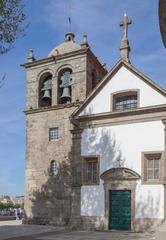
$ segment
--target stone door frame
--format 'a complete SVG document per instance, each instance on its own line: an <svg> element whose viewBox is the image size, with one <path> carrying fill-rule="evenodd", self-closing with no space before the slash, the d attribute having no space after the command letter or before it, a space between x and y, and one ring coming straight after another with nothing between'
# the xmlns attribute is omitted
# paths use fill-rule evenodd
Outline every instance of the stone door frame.
<svg viewBox="0 0 166 240"><path fill-rule="evenodd" d="M109 223L110 215L109 217L110 209L110 191L113 190L127 190L131 191L131 230L134 230L135 212L135 191L137 183L137 179L138 181L140 179L140 175L132 170L127 168L123 168L119 167L121 168L112 168L103 173L100 177L104 182L105 202L105 229L108 230L109 230Z"/></svg>

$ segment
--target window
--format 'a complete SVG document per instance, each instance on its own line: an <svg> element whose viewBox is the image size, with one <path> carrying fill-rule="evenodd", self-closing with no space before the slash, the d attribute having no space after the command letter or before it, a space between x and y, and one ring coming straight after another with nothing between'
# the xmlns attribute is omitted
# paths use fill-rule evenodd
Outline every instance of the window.
<svg viewBox="0 0 166 240"><path fill-rule="evenodd" d="M83 174L83 183L86 185L94 185L99 184L99 161L97 157L84 157L83 162L83 169L84 167Z"/></svg>
<svg viewBox="0 0 166 240"><path fill-rule="evenodd" d="M143 153L143 164L142 162L143 170L143 177L144 183L157 183L161 182L161 178L162 160L162 154L161 152L157 152L155 153Z"/></svg>
<svg viewBox="0 0 166 240"><path fill-rule="evenodd" d="M58 167L59 165L57 161L53 160L52 160L50 164L50 175L53 176L57 174L58 172Z"/></svg>
<svg viewBox="0 0 166 240"><path fill-rule="evenodd" d="M155 179L159 179L160 162L160 159L152 158L154 159L148 159L147 164L147 179L150 180Z"/></svg>
<svg viewBox="0 0 166 240"><path fill-rule="evenodd" d="M49 131L49 139L50 141L54 140L59 139L59 128L57 127L55 128L50 128Z"/></svg>
<svg viewBox="0 0 166 240"><path fill-rule="evenodd" d="M127 91L129 92L124 92L116 94L113 97L113 110L118 111L126 110L131 109L137 108L138 106L138 99L137 92L135 91Z"/></svg>

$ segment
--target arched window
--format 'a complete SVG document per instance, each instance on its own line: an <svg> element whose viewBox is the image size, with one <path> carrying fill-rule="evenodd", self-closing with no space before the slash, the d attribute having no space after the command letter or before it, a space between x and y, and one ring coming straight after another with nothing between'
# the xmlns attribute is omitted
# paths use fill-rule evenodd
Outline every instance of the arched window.
<svg viewBox="0 0 166 240"><path fill-rule="evenodd" d="M46 73L40 78L39 89L39 107L50 106L52 105L52 75L50 73Z"/></svg>
<svg viewBox="0 0 166 240"><path fill-rule="evenodd" d="M72 100L72 86L71 88L72 82L72 70L70 68L66 68L64 69L59 72L58 79L58 103L62 104L66 103L70 103Z"/></svg>
<svg viewBox="0 0 166 240"><path fill-rule="evenodd" d="M56 160L52 160L50 164L50 175L54 176L55 175L58 173L58 162Z"/></svg>

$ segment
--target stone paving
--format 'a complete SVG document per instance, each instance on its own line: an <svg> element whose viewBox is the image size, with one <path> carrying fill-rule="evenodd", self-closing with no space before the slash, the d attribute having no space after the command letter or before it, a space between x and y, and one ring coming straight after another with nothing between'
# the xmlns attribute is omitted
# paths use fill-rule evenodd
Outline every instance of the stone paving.
<svg viewBox="0 0 166 240"><path fill-rule="evenodd" d="M0 221L0 240L12 238L19 239L19 237L26 236L30 236L34 235L47 233L52 232L60 231L64 231L64 228L60 228L52 226L34 225L25 225L20 221L15 220L13 221ZM27 238L30 239L32 238ZM23 239L22 237L21 239Z"/></svg>
<svg viewBox="0 0 166 240"><path fill-rule="evenodd" d="M101 232L97 231L93 232L87 231L70 231L62 227L31 225L22 225L20 221L10 221L6 222L0 222L0 240L10 239L11 240L155 240L155 235L152 233L136 233L120 231L115 231Z"/></svg>

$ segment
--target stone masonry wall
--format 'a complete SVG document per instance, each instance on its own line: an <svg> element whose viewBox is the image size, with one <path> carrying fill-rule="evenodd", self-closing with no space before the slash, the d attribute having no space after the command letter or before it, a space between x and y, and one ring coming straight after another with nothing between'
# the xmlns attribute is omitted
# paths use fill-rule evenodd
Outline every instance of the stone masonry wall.
<svg viewBox="0 0 166 240"><path fill-rule="evenodd" d="M104 68L95 56L90 52L89 52L87 60L87 95L89 95L93 89L92 88L92 73L95 73L95 81L96 85L99 83L106 74L107 72L106 68L105 70Z"/></svg>
<svg viewBox="0 0 166 240"><path fill-rule="evenodd" d="M27 115L27 150L26 173L26 190L25 209L27 218L33 222L41 223L67 224L70 216L71 194L71 171L70 167L71 155L71 143L72 145L70 129L72 128L69 119L69 117L76 107L69 108L65 108L57 110L48 111L44 111ZM49 168L51 160L55 160L59 162L59 173L55 176L50 176ZM58 140L49 141L49 128L53 127L58 127L60 136Z"/></svg>

